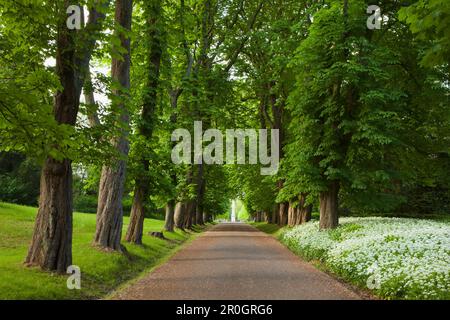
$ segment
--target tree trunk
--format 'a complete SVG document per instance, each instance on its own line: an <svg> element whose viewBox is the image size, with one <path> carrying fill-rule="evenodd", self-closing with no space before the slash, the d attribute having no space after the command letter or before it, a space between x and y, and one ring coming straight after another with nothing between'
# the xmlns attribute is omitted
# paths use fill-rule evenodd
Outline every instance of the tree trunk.
<svg viewBox="0 0 450 320"><path fill-rule="evenodd" d="M203 212L203 206L201 205L197 205L196 212L196 224L200 225L204 225Z"/></svg>
<svg viewBox="0 0 450 320"><path fill-rule="evenodd" d="M191 226L197 224L197 205L195 200L193 203L193 206L191 212L191 218L190 220Z"/></svg>
<svg viewBox="0 0 450 320"><path fill-rule="evenodd" d="M312 206L313 205L306 205L306 200L307 194L303 193L299 195L298 215L296 224L302 224L307 222L311 220Z"/></svg>
<svg viewBox="0 0 450 320"><path fill-rule="evenodd" d="M39 266L46 270L53 270L59 273L65 273L67 268L72 262L72 173L71 162L68 158L61 161L48 157L41 173L39 207L36 219L32 241L25 262L29 266ZM54 112L55 118L59 124L75 125L80 99L81 90L78 86L77 72L74 67L76 59L75 44L75 32L69 31L65 25L60 25L58 29L57 41L56 70L62 86L62 90L56 93L54 104Z"/></svg>
<svg viewBox="0 0 450 320"><path fill-rule="evenodd" d="M271 222L269 223L276 224L278 223L278 218L279 204L275 204L273 207L272 213L271 216Z"/></svg>
<svg viewBox="0 0 450 320"><path fill-rule="evenodd" d="M164 229L169 232L173 232L174 230L174 221L175 205L175 201L173 200L169 200L166 206L165 222L165 226Z"/></svg>
<svg viewBox="0 0 450 320"><path fill-rule="evenodd" d="M96 230L94 240L94 245L107 249L122 251L122 248L120 244L123 224L123 212L122 201L124 190L124 185L126 166L125 161L119 161L116 167L103 166L100 182L98 203L96 225Z"/></svg>
<svg viewBox="0 0 450 320"><path fill-rule="evenodd" d="M132 242L136 244L142 244L143 228L144 224L145 212L145 198L148 191L145 190L146 186L138 183L135 187L133 202L130 216L130 220L125 239L128 242Z"/></svg>
<svg viewBox="0 0 450 320"><path fill-rule="evenodd" d="M32 242L25 263L29 266L39 266L44 269L65 273L68 266L72 264L72 170L70 160L66 159L61 162L48 158L42 171L41 177L39 209L37 214Z"/></svg>
<svg viewBox="0 0 450 320"><path fill-rule="evenodd" d="M94 127L100 124L100 120L98 114L98 106L95 100L94 92L94 88L92 83L92 79L90 71L89 67L86 75L86 79L83 91L84 91L85 104L89 107L88 108L89 112L88 112L87 116L90 127Z"/></svg>
<svg viewBox="0 0 450 320"><path fill-rule="evenodd" d="M338 203L339 183L336 179L329 184L328 190L320 193L320 221L319 225L320 229L332 229L338 227Z"/></svg>
<svg viewBox="0 0 450 320"><path fill-rule="evenodd" d="M298 216L298 208L294 206L292 202L289 202L288 217L288 226L294 226L296 223Z"/></svg>
<svg viewBox="0 0 450 320"><path fill-rule="evenodd" d="M123 220L122 198L123 198L126 168L126 164L125 160L120 160L114 164L103 166L100 182L97 213L96 230L94 240L94 244L103 248L120 251L122 250L120 243L121 239ZM127 91L130 87L130 38L119 29L114 32L119 36L122 48L127 51L121 58L113 57L111 72L113 81L117 82L120 88L112 90L113 94L118 97L127 98ZM115 9L115 20L117 24L126 30L131 30L132 8L132 0L116 0ZM129 149L129 143L127 137L128 133L128 129L121 129L121 135L112 142L121 155L127 157ZM129 116L126 105L121 100L116 107L121 112L119 121L127 127L129 124Z"/></svg>
<svg viewBox="0 0 450 320"><path fill-rule="evenodd" d="M284 202L283 202L279 204L279 225L281 226L285 226L287 223L288 203Z"/></svg>
<svg viewBox="0 0 450 320"><path fill-rule="evenodd" d="M182 202L177 202L175 207L174 218L175 225L177 228L184 229L184 222L185 208L185 204Z"/></svg>
<svg viewBox="0 0 450 320"><path fill-rule="evenodd" d="M300 211L299 210L300 222L299 224L302 224L307 222L311 220L312 209L312 205L309 205L302 207Z"/></svg>
<svg viewBox="0 0 450 320"><path fill-rule="evenodd" d="M197 187L196 207L195 212L196 210L196 219L195 224L203 225L204 224L203 215L203 205L205 189L204 170L204 165L203 163L198 165Z"/></svg>
<svg viewBox="0 0 450 320"><path fill-rule="evenodd" d="M184 220L183 223L184 229L191 229L193 224L193 217L195 214L195 205L194 201L188 201L185 206L186 210L185 208Z"/></svg>

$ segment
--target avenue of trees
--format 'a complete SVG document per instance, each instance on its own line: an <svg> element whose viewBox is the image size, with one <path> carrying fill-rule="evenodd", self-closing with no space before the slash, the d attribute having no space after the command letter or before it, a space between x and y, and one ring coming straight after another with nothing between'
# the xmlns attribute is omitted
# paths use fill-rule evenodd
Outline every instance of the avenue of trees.
<svg viewBox="0 0 450 320"><path fill-rule="evenodd" d="M448 213L450 209L450 106L449 102L450 2L434 0L399 1L377 0L383 16L380 29L368 29L366 8L373 2L362 0L86 0L73 1L0 0L0 200L39 206L33 237L26 260L28 265L64 273L72 261L72 217L74 209L96 212L97 225L92 244L104 250L124 251L121 241L142 244L144 218L156 213L164 219L167 232L203 224L229 209L229 199L241 198L255 219L283 225L296 225L310 220L313 210L319 211L321 229L336 228L340 213L414 212L420 214ZM275 176L261 176L259 165L237 165L173 164L171 134L177 127L193 131L194 121L203 121L203 130L232 128L279 129L281 166ZM73 18L67 9L72 5L80 6L81 28L69 28L67 20ZM126 234L122 235L124 213L131 216Z"/></svg>

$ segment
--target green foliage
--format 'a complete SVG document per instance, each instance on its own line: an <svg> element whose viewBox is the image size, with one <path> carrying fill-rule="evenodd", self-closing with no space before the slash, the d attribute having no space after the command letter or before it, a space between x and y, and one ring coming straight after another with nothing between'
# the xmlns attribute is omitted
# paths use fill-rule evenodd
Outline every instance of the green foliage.
<svg viewBox="0 0 450 320"><path fill-rule="evenodd" d="M40 166L35 163L32 159L28 159L23 155L15 153L8 153L0 152L0 201L31 205L37 205L38 201L40 177Z"/></svg>
<svg viewBox="0 0 450 320"><path fill-rule="evenodd" d="M241 198L247 211L251 214L257 211L264 211L271 212L273 206L275 202L276 192L275 184L272 177L264 176L260 175L260 167L253 165L247 165L243 166L237 166L232 168L231 185L234 189L238 191L237 196Z"/></svg>
<svg viewBox="0 0 450 320"><path fill-rule="evenodd" d="M246 207L242 201L238 199L237 204L237 209L236 207L237 212L237 216L238 220L242 221L246 221L250 220L250 215Z"/></svg>
<svg viewBox="0 0 450 320"><path fill-rule="evenodd" d="M404 8L399 11L399 18L409 24L411 30L424 45L424 50L422 60L422 64L429 67L440 66L446 66L448 73L450 50L450 38L447 33L450 27L450 2L441 0L418 0L410 6Z"/></svg>
<svg viewBox="0 0 450 320"><path fill-rule="evenodd" d="M219 213L228 212L230 207L230 200L233 195L233 191L230 187L229 180L229 174L226 168L219 166L213 166L206 169L205 177L206 181L208 181L204 198L204 211L214 216Z"/></svg>
<svg viewBox="0 0 450 320"><path fill-rule="evenodd" d="M418 126L429 128L434 127L435 121L448 120L444 89L430 85L429 79L433 78L438 82L438 74L417 68L420 48L412 44L413 36L399 24L395 16L399 8L392 5L387 9L390 14L389 23L383 25L384 33L366 30L364 9L368 6L364 1L349 1L346 15L341 1L331 1L329 6L320 8L315 15L307 36L301 43L291 64L297 75L296 85L289 98L288 107L292 116L288 133L289 142L285 149L286 156L282 164L282 173L286 179L283 190L278 196L278 200L287 200L303 192L308 193L310 200L326 189L329 181L340 180L342 205L350 209L373 211L389 211L399 207L408 197L398 189L402 185L406 187L416 181L420 163L428 166L433 162L432 147L442 148L437 141L449 134L443 132L427 144L428 153L422 153L416 148L423 143L424 134L416 133ZM437 100L421 100L428 95L433 96Z"/></svg>

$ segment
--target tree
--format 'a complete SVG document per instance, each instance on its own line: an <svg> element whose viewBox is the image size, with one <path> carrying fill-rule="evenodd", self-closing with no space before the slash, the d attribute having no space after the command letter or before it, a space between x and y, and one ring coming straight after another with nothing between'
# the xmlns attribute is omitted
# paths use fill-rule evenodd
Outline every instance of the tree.
<svg viewBox="0 0 450 320"><path fill-rule="evenodd" d="M63 274L72 261L72 174L71 159L63 157L59 159L51 156L46 160L42 170L39 206L32 241L26 260L26 265L38 265L44 269L53 270ZM78 38L78 33L66 27L66 9L69 5L69 1L62 1L57 8L57 31L56 72L61 83L61 88L57 91L54 101L54 116L59 125L75 126L80 102L80 96L85 76L86 68L89 63L96 40L88 32L98 29L98 20L95 16L95 8L91 10L92 15L85 32L81 32ZM76 43L79 38L82 44Z"/></svg>
<svg viewBox="0 0 450 320"><path fill-rule="evenodd" d="M113 53L111 71L111 76L114 82L112 102L117 113L117 119L121 127L120 134L111 142L118 151L122 158L114 163L103 166L100 182L97 214L96 229L94 240L94 244L102 248L111 250L122 251L121 240L123 221L123 213L122 200L124 188L126 169L126 159L129 149L128 133L129 119L129 114L127 109L128 91L130 88L130 37L129 32L131 31L133 3L132 0L116 0L115 5L115 21L116 25L115 34L120 40L118 46L113 46Z"/></svg>
<svg viewBox="0 0 450 320"><path fill-rule="evenodd" d="M150 141L153 133L154 122L157 104L157 98L159 77L162 52L161 35L161 0L156 0L150 4L146 4L144 8L144 13L147 18L147 23L149 28L147 41L148 51L148 68L147 83L144 92L143 103L141 117L138 126L139 133L145 141ZM141 157L140 161L142 165L142 171L139 176L135 181L135 185L133 203L128 230L126 236L126 240L138 244L142 243L143 226L145 214L145 207L149 197L149 187L150 181L148 180L149 160Z"/></svg>

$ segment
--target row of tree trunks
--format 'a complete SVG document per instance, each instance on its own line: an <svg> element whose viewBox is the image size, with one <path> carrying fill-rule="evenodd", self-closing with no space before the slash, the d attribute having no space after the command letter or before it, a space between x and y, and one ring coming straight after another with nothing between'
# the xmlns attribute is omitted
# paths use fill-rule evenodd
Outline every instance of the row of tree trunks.
<svg viewBox="0 0 450 320"><path fill-rule="evenodd" d="M254 221L257 222L268 222L269 220L269 214L265 211L259 211L254 214Z"/></svg>
<svg viewBox="0 0 450 320"><path fill-rule="evenodd" d="M100 182L97 213L96 230L93 244L104 249L122 251L121 240L123 220L123 212L122 201L124 190L126 167L126 160L119 160L115 163L103 166ZM129 123L129 114L127 108L123 100L126 100L128 91L130 87L130 67L131 63L130 50L130 41L129 34L125 34L122 29L127 30L131 30L132 9L132 0L116 0L115 7L115 21L120 27L114 32L120 39L120 44L126 53L121 57L113 57L112 61L111 74L112 79L121 87L112 91L115 96L122 98L117 107L120 113L119 120L126 128ZM113 144L120 154L126 158L129 150L128 130L123 128L120 136L116 138Z"/></svg>
<svg viewBox="0 0 450 320"><path fill-rule="evenodd" d="M193 225L198 225L197 217L198 215L196 211L197 206L195 201L192 200L184 202L177 202L175 206L174 213L174 223L175 227L183 230L187 229L191 229ZM167 213L166 218L167 220Z"/></svg>
<svg viewBox="0 0 450 320"><path fill-rule="evenodd" d="M312 209L312 205L307 205L306 202L307 194L303 193L299 195L297 204L292 201L279 203L274 206L270 219L267 219L269 223L277 224L281 226L291 226L303 224L311 220ZM320 229L325 229L336 228L338 225L338 200L339 188L340 186L338 181L332 181L329 185L327 190L320 193ZM258 218L258 213L255 214L256 221L263 221Z"/></svg>
<svg viewBox="0 0 450 320"><path fill-rule="evenodd" d="M313 205L306 205L306 199L307 195L305 194L301 194L298 200L298 204L296 205L292 202L289 203L288 216L288 226L290 226L299 225L307 222L311 220L312 206Z"/></svg>

